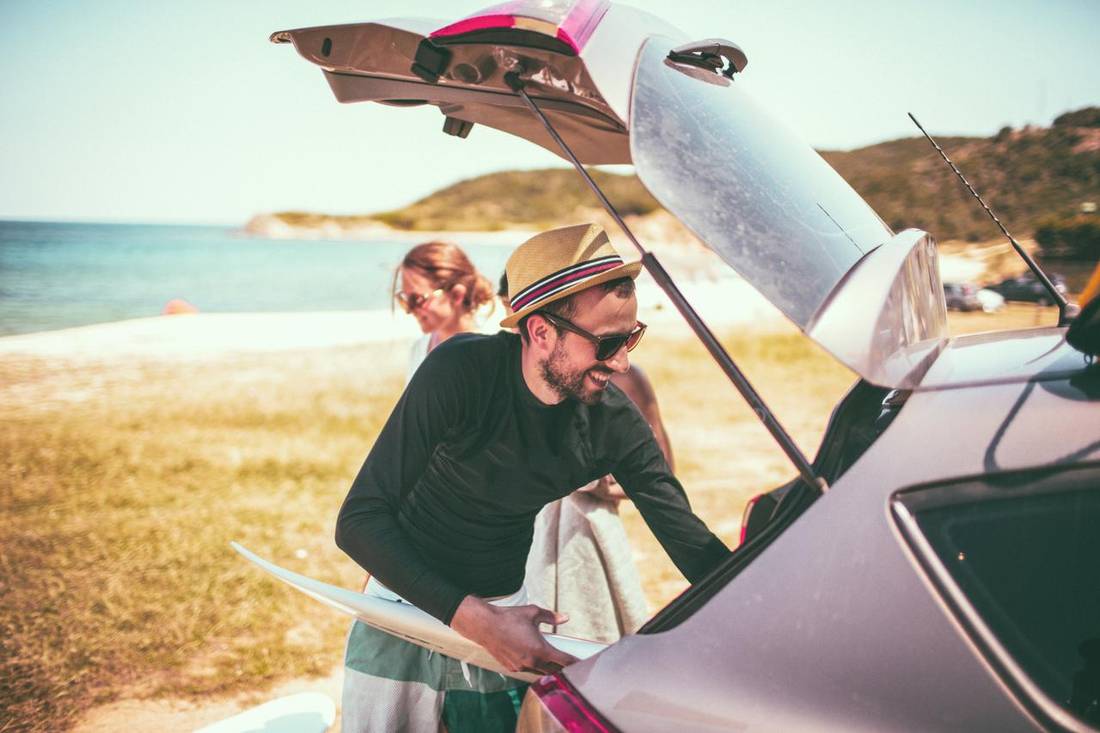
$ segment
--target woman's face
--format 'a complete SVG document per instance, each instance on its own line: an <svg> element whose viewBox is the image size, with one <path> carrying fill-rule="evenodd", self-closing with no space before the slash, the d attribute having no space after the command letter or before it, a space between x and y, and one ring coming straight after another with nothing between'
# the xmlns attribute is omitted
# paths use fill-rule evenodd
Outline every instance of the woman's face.
<svg viewBox="0 0 1100 733"><path fill-rule="evenodd" d="M430 295L438 288L426 275L414 269L402 267L400 275L400 288L408 296L426 296L411 313L416 319L423 333L434 332L458 319L461 314L456 306L453 289Z"/></svg>

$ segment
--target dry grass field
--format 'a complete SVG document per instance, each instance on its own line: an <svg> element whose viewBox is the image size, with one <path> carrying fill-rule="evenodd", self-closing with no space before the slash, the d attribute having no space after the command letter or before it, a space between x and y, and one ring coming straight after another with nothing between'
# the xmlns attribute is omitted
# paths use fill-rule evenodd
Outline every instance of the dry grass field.
<svg viewBox="0 0 1100 733"><path fill-rule="evenodd" d="M232 539L323 579L353 585L358 572L332 545L332 528L339 502L400 389L404 351L334 350L185 363L59 365L20 361L0 364L3 476L0 482L0 617L2 730L60 730L92 705L118 696L197 695L261 687L279 678L330 671L347 622L268 580L239 559L226 545Z"/></svg>
<svg viewBox="0 0 1100 733"><path fill-rule="evenodd" d="M118 698L181 698L264 691L280 680L327 673L339 662L347 619L268 579L229 551L234 538L260 554L319 579L354 587L362 574L331 540L337 507L401 388L406 351L384 345L204 359L181 362L61 361L8 357L0 366L0 732L67 730L91 707ZM701 347L684 333L652 334L634 355L656 387L682 479L697 510L729 544L736 543L742 506L753 494L789 479L794 470ZM728 334L724 342L796 440L812 458L831 410L854 377L800 335L793 333ZM654 610L684 585L629 505L622 511ZM1000 315L968 314L952 322L958 332L1035 324L1037 309L1021 305Z"/></svg>

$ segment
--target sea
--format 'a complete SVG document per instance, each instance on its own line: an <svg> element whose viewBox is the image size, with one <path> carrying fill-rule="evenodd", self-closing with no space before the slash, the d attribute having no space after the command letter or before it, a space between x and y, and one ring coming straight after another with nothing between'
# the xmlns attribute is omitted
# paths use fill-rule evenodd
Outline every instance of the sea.
<svg viewBox="0 0 1100 733"><path fill-rule="evenodd" d="M394 270L415 240L280 240L251 236L239 227L186 225L49 222L0 220L0 337L160 315L168 301L181 298L205 313L350 311L390 309ZM463 240L461 245L476 266L495 285L513 248L487 237L484 243ZM1081 292L1095 264L1052 262L1044 266L1065 276L1071 293Z"/></svg>
<svg viewBox="0 0 1100 733"><path fill-rule="evenodd" d="M413 242L337 240L275 240L251 236L236 227L217 226L0 221L0 336L36 332L159 315L169 300L184 299L205 313L377 310L390 308L394 270ZM495 243L461 245L479 270L495 284L512 249Z"/></svg>

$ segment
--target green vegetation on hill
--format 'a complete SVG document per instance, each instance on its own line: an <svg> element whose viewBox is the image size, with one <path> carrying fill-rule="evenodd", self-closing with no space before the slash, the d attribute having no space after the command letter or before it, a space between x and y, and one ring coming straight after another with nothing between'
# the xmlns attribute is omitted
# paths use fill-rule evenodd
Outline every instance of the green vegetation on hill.
<svg viewBox="0 0 1100 733"><path fill-rule="evenodd" d="M288 226L304 228L322 227L326 222L335 221L347 226L359 226L376 224L378 216L366 214L360 215L333 215L315 212L291 211L286 211L275 214L277 218Z"/></svg>
<svg viewBox="0 0 1100 733"><path fill-rule="evenodd" d="M1061 217L1053 216L1041 219L1035 233L1035 238L1039 246L1041 255L1050 258L1077 259L1092 262L1100 261L1100 217L1091 212L1071 217Z"/></svg>
<svg viewBox="0 0 1100 733"><path fill-rule="evenodd" d="M1080 211L1083 203L1100 200L1100 129L1059 124L1051 128L1004 129L992 138L941 137L938 142L995 212L1017 236L1033 236L1043 219L1071 216ZM980 240L997 236L996 226L923 137L888 142L848 152L822 152L823 156L851 184L894 229L917 227L932 232L939 240L954 239ZM1091 119L1088 109L1059 117L1081 122Z"/></svg>
<svg viewBox="0 0 1100 733"><path fill-rule="evenodd" d="M545 227L557 225L581 211L599 208L599 203L574 170L565 168L493 173L453 184L401 209L376 214L375 218L395 228L413 230L497 230L520 226ZM618 175L602 171L592 171L593 178L624 215L635 214L643 215L657 210L659 205L635 177Z"/></svg>
<svg viewBox="0 0 1100 733"><path fill-rule="evenodd" d="M1065 113L1054 119L1053 124L1054 127L1085 127L1100 128L1100 107L1089 107Z"/></svg>

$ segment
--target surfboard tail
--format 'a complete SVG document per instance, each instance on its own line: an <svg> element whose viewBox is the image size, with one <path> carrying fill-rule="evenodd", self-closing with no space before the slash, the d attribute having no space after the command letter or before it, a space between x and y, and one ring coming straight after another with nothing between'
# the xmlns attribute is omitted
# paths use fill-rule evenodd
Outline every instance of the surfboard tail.
<svg viewBox="0 0 1100 733"><path fill-rule="evenodd" d="M234 541L229 545L247 560L274 577L310 597L342 613L352 616L369 625L431 650L504 675L529 682L540 677L535 674L508 671L481 646L457 633L434 617L410 604L386 600L329 584L283 568L261 557ZM549 644L579 659L586 659L605 648L606 644L555 634L543 634Z"/></svg>

